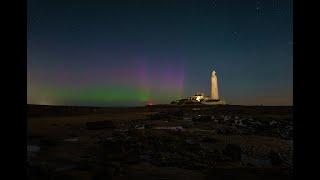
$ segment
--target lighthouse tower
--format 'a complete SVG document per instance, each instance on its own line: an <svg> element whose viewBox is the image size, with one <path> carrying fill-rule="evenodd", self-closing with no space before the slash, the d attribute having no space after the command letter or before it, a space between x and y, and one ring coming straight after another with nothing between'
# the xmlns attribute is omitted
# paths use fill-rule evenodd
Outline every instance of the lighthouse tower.
<svg viewBox="0 0 320 180"><path fill-rule="evenodd" d="M211 75L211 99L219 101L220 99L219 100L218 87L217 76L215 71L213 71Z"/></svg>

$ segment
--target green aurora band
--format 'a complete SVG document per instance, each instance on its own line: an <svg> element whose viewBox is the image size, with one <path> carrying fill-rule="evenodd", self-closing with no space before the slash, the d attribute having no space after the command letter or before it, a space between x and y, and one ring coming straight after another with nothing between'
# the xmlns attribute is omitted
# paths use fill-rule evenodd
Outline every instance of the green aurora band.
<svg viewBox="0 0 320 180"><path fill-rule="evenodd" d="M90 104L99 104L112 103L110 104L116 103L137 102L141 105L151 104L158 103L168 103L173 100L178 99L182 97L182 91L177 89L165 90L151 90L148 88L138 88L118 86L114 86L112 87L96 87L74 88L61 88L57 89L53 88L46 88L39 91L41 95L42 99L46 99L44 103L53 105L56 104L72 105L75 103L84 102ZM38 102L41 100L32 99L33 102ZM52 103L51 99L56 100Z"/></svg>

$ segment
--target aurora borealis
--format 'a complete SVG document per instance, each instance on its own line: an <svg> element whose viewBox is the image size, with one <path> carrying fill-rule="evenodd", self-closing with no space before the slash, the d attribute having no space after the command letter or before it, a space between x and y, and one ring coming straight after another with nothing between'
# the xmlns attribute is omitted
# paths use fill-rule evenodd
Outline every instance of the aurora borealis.
<svg viewBox="0 0 320 180"><path fill-rule="evenodd" d="M41 90L43 92L37 92L36 97L39 97L39 94L44 94L41 104L48 104L51 102L57 104L63 104L68 103L86 105L87 104L92 104L103 105L112 102L119 105L128 103L137 105L146 104L152 104L158 100L164 100L169 101L173 99L182 98L184 85L184 73L182 65L173 62L161 67L154 68L154 66L149 67L147 62L142 61L135 63L133 59L125 65L116 65L108 63L98 67L81 69L82 70L72 70L73 67L67 68L62 66L58 71L55 67L54 72L46 71L47 77L51 77L47 86L43 86ZM53 76L49 76L52 72ZM33 90L32 86L29 90ZM57 75L55 71L59 72ZM37 91L36 88L33 92ZM67 77L67 80L63 79ZM51 99L50 97L55 97Z"/></svg>
<svg viewBox="0 0 320 180"><path fill-rule="evenodd" d="M234 104L254 105L258 104L275 105L292 105L292 2L288 0L243 1L205 0L173 1L111 0L103 1L69 0L65 1L59 0L28 0L28 103L33 104L102 106L133 106L149 104L168 103L173 100L187 97L198 91L210 94L210 75L212 70L217 70L220 94L228 102Z"/></svg>

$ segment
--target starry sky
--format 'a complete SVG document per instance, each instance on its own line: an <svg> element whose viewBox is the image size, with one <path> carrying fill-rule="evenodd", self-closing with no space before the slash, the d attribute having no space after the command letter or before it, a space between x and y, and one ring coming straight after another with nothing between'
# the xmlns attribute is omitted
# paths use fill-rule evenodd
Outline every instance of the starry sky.
<svg viewBox="0 0 320 180"><path fill-rule="evenodd" d="M28 0L28 27L27 31L28 75L28 104L97 106L137 106L149 104L169 103L173 100L188 97L199 91L210 95L210 76L213 69L217 72L220 97L231 104L250 105L292 105L293 68L292 51L293 46L292 31L292 0L286 0L135 0Z"/></svg>

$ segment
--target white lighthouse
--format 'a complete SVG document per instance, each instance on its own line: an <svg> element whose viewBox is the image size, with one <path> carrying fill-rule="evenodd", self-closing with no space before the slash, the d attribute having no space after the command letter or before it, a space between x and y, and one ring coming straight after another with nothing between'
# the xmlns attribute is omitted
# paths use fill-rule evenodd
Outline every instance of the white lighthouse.
<svg viewBox="0 0 320 180"><path fill-rule="evenodd" d="M186 99L177 100L170 103L174 104L199 103L207 105L226 105L226 102L222 99L220 99L218 91L218 85L217 76L215 71L212 71L211 76L211 95L209 96L205 96L204 93L199 93L201 92L196 93L195 95L190 97Z"/></svg>
<svg viewBox="0 0 320 180"><path fill-rule="evenodd" d="M218 92L218 87L217 76L215 71L213 71L211 75L211 99L214 100L220 100Z"/></svg>

